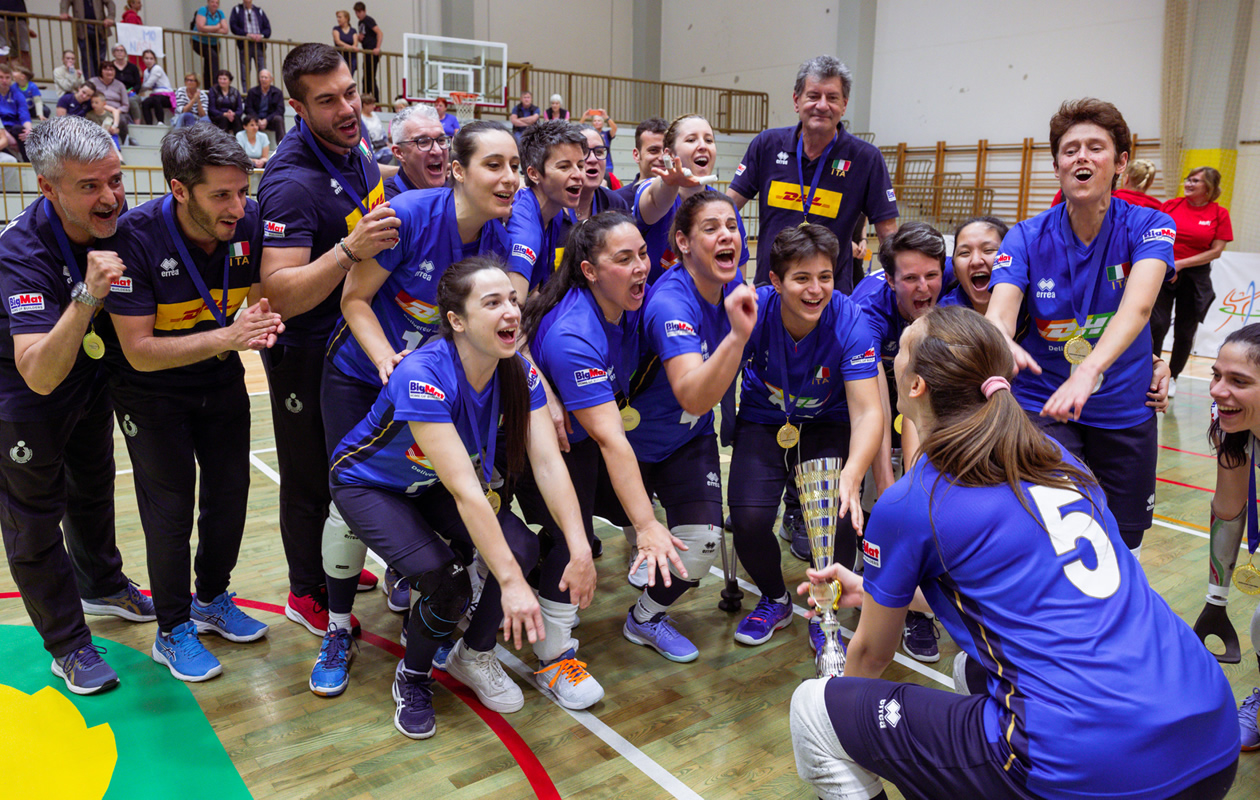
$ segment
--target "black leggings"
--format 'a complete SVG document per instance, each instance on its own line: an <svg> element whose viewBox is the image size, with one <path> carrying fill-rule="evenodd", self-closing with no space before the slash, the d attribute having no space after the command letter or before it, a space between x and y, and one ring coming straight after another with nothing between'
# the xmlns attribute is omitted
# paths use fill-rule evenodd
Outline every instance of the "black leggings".
<svg viewBox="0 0 1260 800"><path fill-rule="evenodd" d="M172 110L172 105L169 97L165 95L151 94L141 100L141 106L144 124L153 125L155 117L157 124L165 124L166 111Z"/></svg>
<svg viewBox="0 0 1260 800"><path fill-rule="evenodd" d="M1215 296L1210 277L1210 265L1180 269L1175 283L1163 283L1151 313L1150 322L1154 353L1158 354L1162 351L1171 320L1173 330L1173 338L1169 368L1174 378L1180 375L1188 360L1198 326L1205 317ZM1175 320L1170 319L1175 306Z"/></svg>

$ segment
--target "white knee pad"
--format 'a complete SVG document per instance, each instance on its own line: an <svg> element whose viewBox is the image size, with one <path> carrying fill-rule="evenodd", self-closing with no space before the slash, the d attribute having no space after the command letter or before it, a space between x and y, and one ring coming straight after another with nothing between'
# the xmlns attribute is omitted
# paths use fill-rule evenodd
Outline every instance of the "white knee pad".
<svg viewBox="0 0 1260 800"><path fill-rule="evenodd" d="M880 778L851 761L837 737L825 705L824 691L828 679L811 679L802 683L794 692L790 707L790 727L797 770L801 779L812 786L817 795L824 800L869 800L884 790Z"/></svg>
<svg viewBox="0 0 1260 800"><path fill-rule="evenodd" d="M330 578L345 578L358 577L363 569L365 563L367 548L351 530L334 503L330 504L329 513L324 525L321 548L324 570Z"/></svg>
<svg viewBox="0 0 1260 800"><path fill-rule="evenodd" d="M552 661L571 648L576 650L579 643L570 636L577 618L578 608L576 604L558 602L538 597L546 637L532 646L536 656L542 661Z"/></svg>
<svg viewBox="0 0 1260 800"><path fill-rule="evenodd" d="M687 550L678 550L681 562L685 568L690 580L697 583L706 575L718 556L723 530L719 527L708 525L680 525L671 529L671 534L688 546ZM671 570L677 574L675 567L671 564Z"/></svg>
<svg viewBox="0 0 1260 800"><path fill-rule="evenodd" d="M1260 604L1258 604L1251 620L1250 627L1251 640L1259 657L1260 655Z"/></svg>

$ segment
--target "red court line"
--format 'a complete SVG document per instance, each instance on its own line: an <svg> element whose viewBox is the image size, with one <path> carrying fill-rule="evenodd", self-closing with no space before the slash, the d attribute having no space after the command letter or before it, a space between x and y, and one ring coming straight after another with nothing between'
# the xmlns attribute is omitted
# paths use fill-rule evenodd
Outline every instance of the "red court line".
<svg viewBox="0 0 1260 800"><path fill-rule="evenodd" d="M1160 448L1185 454L1208 458L1216 458L1209 454L1201 453L1182 449L1165 445L1159 445Z"/></svg>
<svg viewBox="0 0 1260 800"><path fill-rule="evenodd" d="M500 739L522 770L538 798L542 800L560 800L561 796L534 752L502 715L487 708L479 702L473 692L441 670L433 670L433 677L475 712ZM399 658L403 657L404 651L401 645L368 631L362 631L361 639ZM270 603L236 598L236 603L241 606L283 615L283 607ZM0 592L0 600L20 598L20 592Z"/></svg>

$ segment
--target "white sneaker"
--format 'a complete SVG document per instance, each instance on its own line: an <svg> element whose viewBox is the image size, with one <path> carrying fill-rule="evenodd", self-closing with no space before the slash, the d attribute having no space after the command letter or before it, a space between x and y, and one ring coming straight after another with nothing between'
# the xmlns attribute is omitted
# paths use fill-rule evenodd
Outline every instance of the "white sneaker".
<svg viewBox="0 0 1260 800"><path fill-rule="evenodd" d="M481 652L469 649L462 638L451 651L446 661L445 669L447 673L471 689L486 708L502 713L511 713L521 709L524 703L522 690L508 677L492 651Z"/></svg>
<svg viewBox="0 0 1260 800"><path fill-rule="evenodd" d="M649 573L648 561L645 559L634 573L630 574L627 579L629 584L637 589L642 589L648 585ZM627 571L634 562L638 555L638 547L632 545L627 563Z"/></svg>
<svg viewBox="0 0 1260 800"><path fill-rule="evenodd" d="M1176 394L1176 378L1170 378L1169 380L1167 396L1170 399L1174 398Z"/></svg>
<svg viewBox="0 0 1260 800"><path fill-rule="evenodd" d="M575 650L569 649L556 660L546 665L535 673L540 691L565 708L577 710L589 708L602 699L604 695L604 690L588 671L585 663L577 660Z"/></svg>

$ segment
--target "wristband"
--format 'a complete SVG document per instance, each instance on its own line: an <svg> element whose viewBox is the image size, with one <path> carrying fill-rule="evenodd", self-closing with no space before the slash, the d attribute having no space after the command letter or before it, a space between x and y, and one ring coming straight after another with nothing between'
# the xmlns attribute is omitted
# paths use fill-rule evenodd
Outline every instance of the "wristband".
<svg viewBox="0 0 1260 800"><path fill-rule="evenodd" d="M336 248L333 248L335 263L346 272L348 273L350 267L343 265L340 259L340 254Z"/></svg>
<svg viewBox="0 0 1260 800"><path fill-rule="evenodd" d="M345 253L352 263L359 263L361 260L352 251L348 246L344 238L337 243Z"/></svg>

